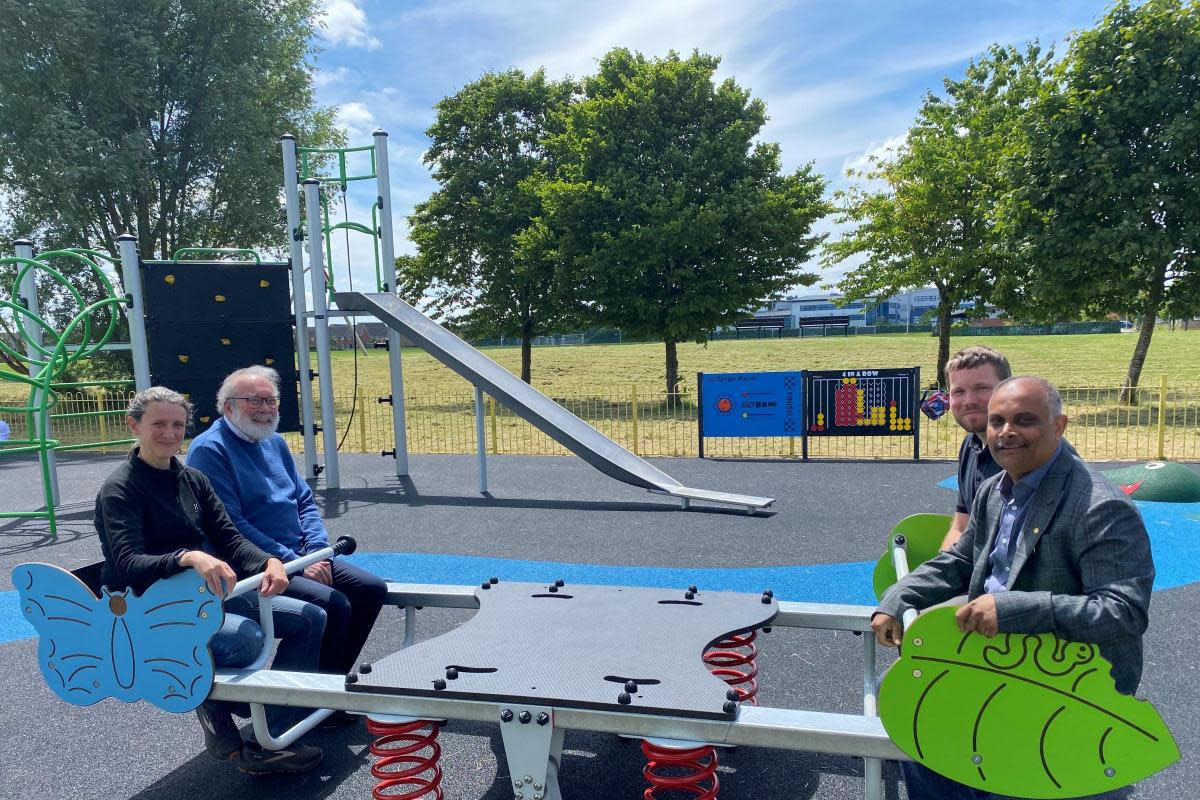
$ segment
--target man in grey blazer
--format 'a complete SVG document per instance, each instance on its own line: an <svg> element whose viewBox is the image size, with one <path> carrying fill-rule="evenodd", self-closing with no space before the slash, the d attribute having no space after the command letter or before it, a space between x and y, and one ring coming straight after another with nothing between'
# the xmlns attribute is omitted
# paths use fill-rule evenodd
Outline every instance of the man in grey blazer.
<svg viewBox="0 0 1200 800"><path fill-rule="evenodd" d="M1057 390L1044 379L1022 376L999 383L988 404L987 446L1004 471L983 483L972 504L968 525L961 539L950 549L918 567L884 594L871 622L879 643L898 647L902 637L901 617L906 608L923 609L966 593L970 601L955 613L961 630L991 636L1004 632L1053 633L1064 639L1097 643L1102 655L1113 664L1112 674L1118 691L1132 695L1140 680L1143 659L1142 636L1148 624L1148 607L1155 573L1146 529L1132 501L1109 481L1091 472L1078 456L1064 449L1062 437L1067 423ZM910 797L973 798L988 795L953 783L916 764L903 765Z"/></svg>

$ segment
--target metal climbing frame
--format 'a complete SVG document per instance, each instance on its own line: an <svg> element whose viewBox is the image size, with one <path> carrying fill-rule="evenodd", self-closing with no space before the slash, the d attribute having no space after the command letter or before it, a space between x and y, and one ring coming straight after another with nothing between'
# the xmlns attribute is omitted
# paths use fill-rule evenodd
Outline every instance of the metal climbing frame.
<svg viewBox="0 0 1200 800"><path fill-rule="evenodd" d="M392 293L396 287L395 258L387 147L388 133L376 129L371 146L348 148L322 148L298 147L294 136L287 134L281 137L284 173L284 188L290 251L306 474L312 477L324 472L328 489L340 486L328 333L328 317L335 313L328 308L335 282L326 266L332 259L331 233L342 229L369 235L372 240L377 292ZM391 395L379 400L392 405L396 476L408 475L408 466L400 336L397 331L389 331L388 344ZM378 195L371 208L371 227L349 220L331 225L325 186L338 186L344 193L349 182L375 180ZM307 332L309 318L313 320L317 349L317 374L322 398L330 398L321 404L324 465L316 462L316 426L311 381L310 350ZM369 155L370 169L360 175L348 172L346 156L357 153ZM309 313L304 291L304 240L307 246L313 310ZM332 157L336 162L336 175L321 175L318 169ZM303 188L305 218L301 220L301 184Z"/></svg>
<svg viewBox="0 0 1200 800"><path fill-rule="evenodd" d="M133 304L132 296L139 296L136 269L124 275L125 288L132 294L118 295L109 276L100 265L100 260L117 261L110 256L93 250L69 249L43 252L35 257L32 241L21 239L14 242L15 257L0 258L0 265L12 264L17 270L11 299L0 299L0 309L9 312L24 350L18 350L0 338L0 348L12 359L26 365L28 376L12 372L0 373L0 379L25 385L29 396L23 406L0 405L0 413L24 416L26 435L24 439L8 440L0 451L0 455L38 453L43 489L43 509L0 512L0 518L46 519L51 536L57 533L56 507L59 497L55 452L59 445L51 430L50 412L58 403L56 383L71 365L108 347L119 320L119 306ZM38 275L49 278L73 298L79 310L60 333L40 315L37 287ZM80 262L92 272L106 296L88 305L79 291L62 273L50 265L56 259ZM140 352L135 340L133 347L135 373L148 384L143 334ZM93 322L106 316L108 323L93 331ZM131 315L131 335L142 329L134 323Z"/></svg>

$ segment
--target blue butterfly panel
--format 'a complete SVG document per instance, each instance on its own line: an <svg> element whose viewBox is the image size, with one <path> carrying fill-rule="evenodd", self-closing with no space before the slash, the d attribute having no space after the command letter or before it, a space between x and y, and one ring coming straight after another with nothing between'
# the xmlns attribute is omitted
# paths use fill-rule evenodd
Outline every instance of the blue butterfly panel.
<svg viewBox="0 0 1200 800"><path fill-rule="evenodd" d="M214 664L207 643L224 622L221 601L213 596L198 573L190 569L154 583L140 597L131 591L111 592L105 587L99 599L74 575L54 565L22 564L13 571L13 581L18 590L22 613L39 634L38 662L45 681L60 698L75 705L89 705L110 696L125 702L144 700L170 712L187 712L197 707L208 696L214 677Z"/></svg>

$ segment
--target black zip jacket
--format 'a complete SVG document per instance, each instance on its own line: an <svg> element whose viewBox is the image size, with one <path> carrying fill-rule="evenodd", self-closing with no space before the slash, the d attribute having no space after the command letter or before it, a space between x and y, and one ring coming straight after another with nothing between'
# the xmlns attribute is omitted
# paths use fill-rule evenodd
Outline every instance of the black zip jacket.
<svg viewBox="0 0 1200 800"><path fill-rule="evenodd" d="M169 469L157 469L139 458L135 446L126 462L117 468L104 483L96 499L95 520L104 559L100 580L112 591L130 587L139 594L155 581L183 571L176 560L183 550L203 550L227 562L241 578L261 572L271 556L240 535L205 475L173 458Z"/></svg>

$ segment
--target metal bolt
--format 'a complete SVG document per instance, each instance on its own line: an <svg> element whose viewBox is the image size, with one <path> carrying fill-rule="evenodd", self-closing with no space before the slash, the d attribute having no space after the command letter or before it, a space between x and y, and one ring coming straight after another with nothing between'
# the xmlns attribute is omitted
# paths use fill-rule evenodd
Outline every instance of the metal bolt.
<svg viewBox="0 0 1200 800"><path fill-rule="evenodd" d="M725 713L730 714L734 713L737 709L738 705L735 701L730 700L726 700L723 704L722 708Z"/></svg>
<svg viewBox="0 0 1200 800"><path fill-rule="evenodd" d="M516 780L518 781L514 781L514 787L517 791L523 788L523 785L520 780Z"/></svg>
<svg viewBox="0 0 1200 800"><path fill-rule="evenodd" d="M459 676L458 670L454 667L448 667L445 674L448 680L456 680Z"/></svg>
<svg viewBox="0 0 1200 800"><path fill-rule="evenodd" d="M772 601L772 597L764 593L761 598L761 604L770 604Z"/></svg>
<svg viewBox="0 0 1200 800"><path fill-rule="evenodd" d="M1105 775L1110 778L1115 776L1116 771L1113 767L1109 767L1104 770Z"/></svg>
<svg viewBox="0 0 1200 800"><path fill-rule="evenodd" d="M551 593L557 593L558 589L557 585L552 585L548 587L548 591Z"/></svg>
<svg viewBox="0 0 1200 800"><path fill-rule="evenodd" d="M772 629L771 627L764 627L761 629L764 634L767 634L771 633ZM857 632L855 633L859 633L861 632Z"/></svg>
<svg viewBox="0 0 1200 800"><path fill-rule="evenodd" d="M491 588L491 584L487 581L485 581L481 583L481 589L487 590Z"/></svg>
<svg viewBox="0 0 1200 800"><path fill-rule="evenodd" d="M694 594L699 592L697 591L699 591L696 585L692 584L694 585L689 585L688 590Z"/></svg>
<svg viewBox="0 0 1200 800"><path fill-rule="evenodd" d="M625 682L624 688L626 692L632 694L637 692L638 688L637 682L631 679Z"/></svg>
<svg viewBox="0 0 1200 800"><path fill-rule="evenodd" d="M685 599L690 600L694 599L695 595L692 591L687 591L684 595Z"/></svg>
<svg viewBox="0 0 1200 800"><path fill-rule="evenodd" d="M739 699L739 694L736 689L731 688L727 690L726 695L725 694L727 700L736 701Z"/></svg>
<svg viewBox="0 0 1200 800"><path fill-rule="evenodd" d="M631 703L632 699L630 694L626 692L621 692L618 696L618 703L623 705L627 705Z"/></svg>
<svg viewBox="0 0 1200 800"><path fill-rule="evenodd" d="M559 587L563 587L565 585L565 581L563 579L559 578L555 580L555 585Z"/></svg>
<svg viewBox="0 0 1200 800"><path fill-rule="evenodd" d="M511 722L514 717L513 712L509 709L506 708L501 711L500 717L503 722Z"/></svg>
<svg viewBox="0 0 1200 800"><path fill-rule="evenodd" d="M351 672L346 675L345 682L347 684L355 684L358 680L358 674L355 672Z"/></svg>
<svg viewBox="0 0 1200 800"><path fill-rule="evenodd" d="M918 647L923 644L923 639L920 637L914 637L913 641L913 645Z"/></svg>
<svg viewBox="0 0 1200 800"><path fill-rule="evenodd" d="M528 724L532 719L532 714L528 711L521 711L518 717L519 722L522 724Z"/></svg>
<svg viewBox="0 0 1200 800"><path fill-rule="evenodd" d="M923 672L919 669L915 669L912 673L914 678L918 678L922 677Z"/></svg>
<svg viewBox="0 0 1200 800"><path fill-rule="evenodd" d="M549 714L545 712L542 712L537 715L536 721L538 725L543 726L547 724L550 720Z"/></svg>
<svg viewBox="0 0 1200 800"><path fill-rule="evenodd" d="M527 784L531 784L533 780L531 776L529 775L525 775L523 779L524 783Z"/></svg>
<svg viewBox="0 0 1200 800"><path fill-rule="evenodd" d="M498 577L493 576L489 578L489 583L493 585L500 583Z"/></svg>
<svg viewBox="0 0 1200 800"><path fill-rule="evenodd" d="M533 796L533 800L542 800L542 794L536 792Z"/></svg>
<svg viewBox="0 0 1200 800"><path fill-rule="evenodd" d="M440 691L445 689L447 684L444 679L439 678L433 681L433 688Z"/></svg>
<svg viewBox="0 0 1200 800"><path fill-rule="evenodd" d="M369 674L372 670L372 664L368 662L363 662L360 666L359 671L363 674Z"/></svg>
<svg viewBox="0 0 1200 800"><path fill-rule="evenodd" d="M773 590L769 588L767 588L763 590L763 594L769 597L773 598L774 596Z"/></svg>
<svg viewBox="0 0 1200 800"><path fill-rule="evenodd" d="M543 785L539 783L535 783L533 784L535 791L541 791Z"/></svg>
<svg viewBox="0 0 1200 800"><path fill-rule="evenodd" d="M973 764L978 765L982 763L983 759L979 754L972 754L971 760Z"/></svg>

